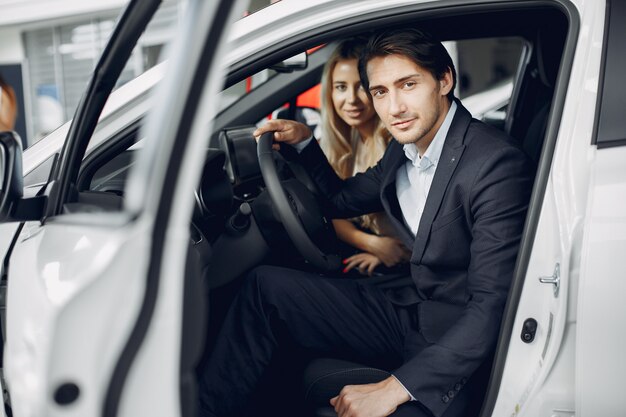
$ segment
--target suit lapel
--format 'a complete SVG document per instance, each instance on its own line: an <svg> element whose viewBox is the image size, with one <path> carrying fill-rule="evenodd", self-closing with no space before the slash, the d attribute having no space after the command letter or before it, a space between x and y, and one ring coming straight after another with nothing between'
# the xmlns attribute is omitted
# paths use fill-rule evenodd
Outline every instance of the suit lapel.
<svg viewBox="0 0 626 417"><path fill-rule="evenodd" d="M425 205L416 236L411 261L416 263L420 263L429 237L433 221L440 207L447 188L451 178L460 161L465 148L463 141L465 134L471 120L471 116L467 110L457 101L457 109L444 144L442 151Z"/></svg>

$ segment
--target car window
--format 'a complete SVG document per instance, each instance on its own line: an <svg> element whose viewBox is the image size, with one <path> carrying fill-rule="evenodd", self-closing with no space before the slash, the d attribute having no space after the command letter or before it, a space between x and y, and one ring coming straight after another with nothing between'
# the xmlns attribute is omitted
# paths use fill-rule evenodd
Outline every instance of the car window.
<svg viewBox="0 0 626 417"><path fill-rule="evenodd" d="M223 90L220 95L219 108L220 112L255 89L266 82L277 74L273 69L265 69L261 71L243 80L242 80Z"/></svg>
<svg viewBox="0 0 626 417"><path fill-rule="evenodd" d="M287 72L298 71L298 69L293 69L289 71L278 71L271 67L270 68L264 69L242 80L223 90L220 96L218 112L222 111L234 103L253 91L273 78L281 72ZM319 99L315 97L315 93L311 94L309 92L308 97L301 98L309 103L310 103L312 98L313 103L317 103L317 107L319 107ZM310 49L305 52L307 57L313 54L325 45L321 45ZM300 53L295 56L301 55Z"/></svg>
<svg viewBox="0 0 626 417"><path fill-rule="evenodd" d="M136 157L135 150L128 149L117 155L97 170L94 174L88 190L95 191L110 192L122 196L124 195L127 177Z"/></svg>
<svg viewBox="0 0 626 417"><path fill-rule="evenodd" d="M456 95L460 97L473 115L503 130L515 79L524 50L524 41L519 37L502 37L471 40L451 41L446 44L458 69L458 86ZM260 103L252 103L259 98L250 93L270 88L269 94L276 101L276 93L281 95L281 106L269 108L267 112L250 116L246 124L259 126L273 118L293 118L309 125L315 133L315 137L321 137L320 124L320 85L321 67L316 79L307 84L299 82L296 74L282 74L268 67L244 79L221 91L220 112L225 110L237 103L255 108ZM90 169L91 173L86 189L123 195L127 176L140 146L133 146L134 140L129 140L126 146L115 152L110 156L102 159L97 169ZM297 88L290 89L283 80L288 77ZM282 86L286 90L278 92L274 88L274 84ZM307 52L313 54L319 49L315 48Z"/></svg>
<svg viewBox="0 0 626 417"><path fill-rule="evenodd" d="M456 94L474 117L484 121L500 129L505 129L505 122L509 108L508 104L511 98L525 48L523 39L516 37L498 37L455 41L451 46L449 41L446 46L456 58L456 63L458 70L458 81Z"/></svg>
<svg viewBox="0 0 626 417"><path fill-rule="evenodd" d="M443 42L455 63L458 74L457 88L455 94L475 117L503 130L517 74L525 49L525 41L519 37L495 37ZM321 85L317 84L303 91L299 91L294 95L286 97L284 104L254 122L258 127L273 118L285 118L298 120L309 125L314 131L319 123ZM243 93L236 99L244 99ZM229 106L235 97L230 97ZM315 137L320 137L317 131Z"/></svg>

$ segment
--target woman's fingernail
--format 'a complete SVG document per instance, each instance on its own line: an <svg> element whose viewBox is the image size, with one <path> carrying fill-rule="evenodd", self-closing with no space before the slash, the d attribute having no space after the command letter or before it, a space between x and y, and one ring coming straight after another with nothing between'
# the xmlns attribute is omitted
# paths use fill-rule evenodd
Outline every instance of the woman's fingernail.
<svg viewBox="0 0 626 417"><path fill-rule="evenodd" d="M348 272L348 268L347 267L343 269L343 273L347 273Z"/></svg>
<svg viewBox="0 0 626 417"><path fill-rule="evenodd" d="M344 264L347 264L348 261L349 260L346 259L342 260L343 265Z"/></svg>

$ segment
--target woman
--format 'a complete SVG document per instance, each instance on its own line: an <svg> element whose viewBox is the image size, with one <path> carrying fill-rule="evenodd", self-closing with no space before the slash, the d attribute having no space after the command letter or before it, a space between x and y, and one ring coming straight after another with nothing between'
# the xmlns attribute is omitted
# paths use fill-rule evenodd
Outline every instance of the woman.
<svg viewBox="0 0 626 417"><path fill-rule="evenodd" d="M366 170L375 165L382 156L391 138L379 119L367 94L361 85L357 66L362 43L359 39L349 39L342 42L333 53L325 66L322 77L322 137L320 145L331 165L339 176L344 179ZM338 238L362 252L344 259L345 273L354 268L365 274L371 275L376 267L382 264L389 267L408 260L411 252L393 235L392 226L384 213L374 213L350 220L336 219L333 222Z"/></svg>
<svg viewBox="0 0 626 417"><path fill-rule="evenodd" d="M15 94L13 90L0 75L0 132L5 131L13 131L17 113L17 107Z"/></svg>

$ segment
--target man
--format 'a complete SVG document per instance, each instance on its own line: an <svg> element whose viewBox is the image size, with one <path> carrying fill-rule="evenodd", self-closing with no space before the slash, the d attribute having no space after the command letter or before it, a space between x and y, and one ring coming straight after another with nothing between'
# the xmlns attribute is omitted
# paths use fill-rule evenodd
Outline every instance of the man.
<svg viewBox="0 0 626 417"><path fill-rule="evenodd" d="M526 156L505 134L473 119L453 94L456 78L453 63L443 46L417 30L387 31L371 37L359 62L361 80L377 112L395 139L379 163L365 173L343 181L332 171L307 127L294 121L275 120L254 132L256 136L273 130L276 142L294 146L299 152L298 158L330 201L334 216L349 217L385 209L412 252L410 263L413 285L386 291L353 280L325 279L316 275L267 266L254 270L229 314L211 360L200 383L201 408L206 416L232 412L253 390L277 346L288 341L321 353L373 364L386 363L393 375L377 384L347 386L330 402L339 416L366 416L409 415L462 416L468 402L472 375L494 350L519 245L532 183L532 170Z"/></svg>

